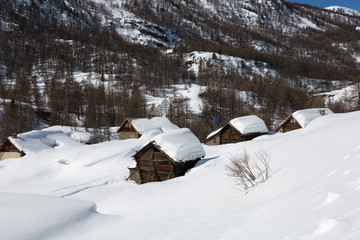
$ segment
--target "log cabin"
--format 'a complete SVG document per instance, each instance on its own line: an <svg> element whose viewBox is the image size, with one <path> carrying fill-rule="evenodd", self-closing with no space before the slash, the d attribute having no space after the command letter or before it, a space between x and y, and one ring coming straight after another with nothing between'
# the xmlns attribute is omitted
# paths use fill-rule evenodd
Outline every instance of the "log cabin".
<svg viewBox="0 0 360 240"><path fill-rule="evenodd" d="M258 136L263 135L268 133L268 129L265 124L263 120L258 117L254 115L248 115L250 116L245 116L233 119L221 128L209 134L203 142L207 145L219 145L223 144L234 143L251 140Z"/></svg>
<svg viewBox="0 0 360 240"><path fill-rule="evenodd" d="M15 134L14 136L6 138L2 143L0 147L0 161L3 160L10 158L19 158L25 155L25 153L20 150L14 143L13 138L16 138Z"/></svg>
<svg viewBox="0 0 360 240"><path fill-rule="evenodd" d="M315 119L326 115L333 114L333 113L330 109L326 108L313 108L309 109L305 109L301 110L295 112L289 116L280 124L276 128L274 131L275 132L285 133L291 131L302 128L306 127L309 123Z"/></svg>
<svg viewBox="0 0 360 240"><path fill-rule="evenodd" d="M137 183L140 184L152 182L158 182L167 180L184 175L190 168L194 167L199 160L205 156L205 152L200 142L192 132L189 129L185 128L166 132L156 136L141 148L133 157L136 163L136 167L129 168L130 172L130 175L128 179L133 180Z"/></svg>
<svg viewBox="0 0 360 240"><path fill-rule="evenodd" d="M126 139L137 138L141 137L144 133L154 132L161 133L168 130L174 130L178 129L178 127L172 123L165 117L155 117L151 118L126 118L123 122L119 128L117 132L120 140Z"/></svg>

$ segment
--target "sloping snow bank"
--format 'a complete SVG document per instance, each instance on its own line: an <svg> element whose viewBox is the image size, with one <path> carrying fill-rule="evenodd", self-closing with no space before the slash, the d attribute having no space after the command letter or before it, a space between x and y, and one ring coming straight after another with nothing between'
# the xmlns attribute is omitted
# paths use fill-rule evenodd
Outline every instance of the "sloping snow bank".
<svg viewBox="0 0 360 240"><path fill-rule="evenodd" d="M333 114L333 113L330 109L326 108L310 108L312 109L307 109L299 110L293 113L292 115L296 120L303 128L307 126L309 123L315 119L324 116L320 113L323 111L323 114L326 115Z"/></svg>
<svg viewBox="0 0 360 240"><path fill-rule="evenodd" d="M90 202L78 200L65 199L47 196L26 194L4 193L0 193L0 238L3 239L15 240L26 239L46 239L54 234L54 229L58 230L71 226L73 223L81 221L96 213L96 205Z"/></svg>

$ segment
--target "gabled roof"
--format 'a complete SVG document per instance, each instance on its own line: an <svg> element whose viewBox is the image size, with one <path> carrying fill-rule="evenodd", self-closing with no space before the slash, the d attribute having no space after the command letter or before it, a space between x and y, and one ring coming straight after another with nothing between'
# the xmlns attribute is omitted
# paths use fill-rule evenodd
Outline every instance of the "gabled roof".
<svg viewBox="0 0 360 240"><path fill-rule="evenodd" d="M305 109L294 112L292 115L296 120L303 128L307 126L311 121L317 118L325 115L334 114L330 109L326 108L312 108L310 109ZM323 114L323 115L321 114L322 112Z"/></svg>
<svg viewBox="0 0 360 240"><path fill-rule="evenodd" d="M269 132L263 120L258 117L254 115L250 115L248 116L244 116L232 119L232 120L223 127L209 134L206 139L208 139L213 136L219 133L225 126L229 125L231 126L241 134L244 135L254 133L265 133Z"/></svg>
<svg viewBox="0 0 360 240"><path fill-rule="evenodd" d="M1 145L0 146L0 151L2 151L7 143L9 142L15 146L18 150L20 152L22 151L10 141L9 138L5 138Z"/></svg>
<svg viewBox="0 0 360 240"><path fill-rule="evenodd" d="M148 142L144 145L142 149L147 148L151 144L155 145L164 153L176 162L184 162L201 158L205 156L205 152L200 142L196 136L187 128L181 128L183 129L171 130L166 132L155 136ZM141 150L137 154L133 155L136 156Z"/></svg>
<svg viewBox="0 0 360 240"><path fill-rule="evenodd" d="M18 150L26 154L37 153L48 149L52 149L58 146L70 145L72 146L81 145L81 144L73 140L62 131L60 130L51 130L45 129L43 130L35 130L17 135L17 137L8 137L7 140L11 142Z"/></svg>
<svg viewBox="0 0 360 240"><path fill-rule="evenodd" d="M125 123L127 121L131 122L132 125L137 132L142 135L146 132L153 131L158 131L161 133L166 131L179 129L177 126L172 123L165 117L154 117L149 119L147 118L127 118L122 124L119 129L120 130Z"/></svg>
<svg viewBox="0 0 360 240"><path fill-rule="evenodd" d="M330 109L326 108L310 108L312 109L307 109L299 110L295 112L286 118L275 130L276 133L282 126L283 126L289 122L291 118L294 118L297 122L302 128L306 127L310 122L319 117L331 114L334 114Z"/></svg>

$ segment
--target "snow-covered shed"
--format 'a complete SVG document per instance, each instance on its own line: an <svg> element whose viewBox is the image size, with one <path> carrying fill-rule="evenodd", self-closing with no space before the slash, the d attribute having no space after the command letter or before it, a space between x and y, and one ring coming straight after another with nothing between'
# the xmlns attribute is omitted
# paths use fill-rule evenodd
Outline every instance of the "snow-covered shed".
<svg viewBox="0 0 360 240"><path fill-rule="evenodd" d="M17 146L14 140L16 138L15 134L14 136L6 138L2 143L0 147L0 161L3 160L10 158L19 158L25 155L25 154L21 149L21 147Z"/></svg>
<svg viewBox="0 0 360 240"><path fill-rule="evenodd" d="M263 120L258 117L253 115L246 116L240 117L233 119L221 128L209 134L203 142L208 145L218 145L230 143L234 143L251 140L256 137L264 134L268 133L268 129L265 124Z"/></svg>
<svg viewBox="0 0 360 240"><path fill-rule="evenodd" d="M152 132L156 131L160 133L162 133L168 130L173 130L178 129L178 127L172 123L165 117L155 117L151 118L126 118L123 122L119 128L117 132L120 140L125 139L133 138L137 138L141 137L141 135L147 132Z"/></svg>
<svg viewBox="0 0 360 240"><path fill-rule="evenodd" d="M286 118L274 131L283 133L302 128L306 127L311 121L315 119L326 115L333 114L333 113L330 109L326 108L310 108L312 109L307 109L299 110L295 112Z"/></svg>
<svg viewBox="0 0 360 240"><path fill-rule="evenodd" d="M129 179L134 180L138 183L142 183L163 181L180 176L183 176L187 170L195 166L198 161L205 156L205 152L198 138L187 128L181 128L183 129L171 130L155 136L147 143L133 156L136 162L136 167L130 168L130 174Z"/></svg>

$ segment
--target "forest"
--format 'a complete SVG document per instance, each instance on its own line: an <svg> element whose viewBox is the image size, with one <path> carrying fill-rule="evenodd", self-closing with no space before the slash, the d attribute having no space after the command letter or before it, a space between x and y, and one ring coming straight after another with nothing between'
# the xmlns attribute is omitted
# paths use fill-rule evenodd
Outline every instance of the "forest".
<svg viewBox="0 0 360 240"><path fill-rule="evenodd" d="M127 117L137 117L166 115L171 121L180 127L188 127L202 140L209 133L234 117L255 114L262 118L270 129L277 122L296 110L312 107L330 107L336 112L353 111L344 102L331 105L322 98L314 97L306 90L302 78L321 79L330 90L332 80L340 81L345 86L359 82L360 71L350 52L360 50L360 32L355 30L355 24L360 22L358 17L333 17L327 11L305 5L287 3L279 10L285 8L312 19L321 26L333 24L337 26L324 31L311 28L300 28L287 33L264 19L259 19L256 28L237 23L235 18L225 22L198 9L199 1L185 1L186 5L180 5L172 1L129 1L113 7L123 9L157 26L157 33L167 30L182 39L175 43L149 45L129 41L122 36L111 21L111 13L105 6L92 1L62 1L44 0L21 1L17 2L1 0L0 7L1 22L0 27L0 95L3 111L0 121L0 136L4 138L14 133L20 133L34 129L44 118L41 113L49 111L48 124L81 127L94 131L95 141L101 141L109 138L109 128L120 124ZM208 88L200 94L203 104L202 114L193 114L186 98L176 95L159 106L147 105L145 95L162 96L167 89L173 89L175 84L197 84ZM270 75L264 76L245 70L245 65L234 71L230 71L220 64L214 64L220 54L254 61L257 65L265 64L276 72L275 76ZM214 52L212 61L201 62L198 73L189 70L183 59L192 51ZM268 47L270 51L260 51L250 45L257 41ZM265 9L258 9L265 17L273 14ZM275 19L285 24L287 20L279 15ZM74 74L79 72L84 73L81 82ZM242 99L238 92L247 92L248 98ZM152 31L142 29L143 34L152 35ZM172 54L164 54L167 48L172 48ZM162 36L159 41L167 42L168 38ZM66 14L66 21L58 17Z"/></svg>

